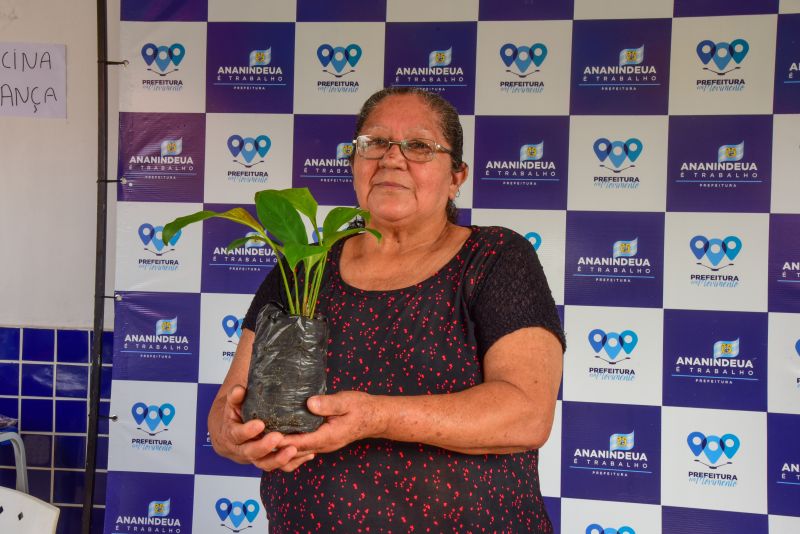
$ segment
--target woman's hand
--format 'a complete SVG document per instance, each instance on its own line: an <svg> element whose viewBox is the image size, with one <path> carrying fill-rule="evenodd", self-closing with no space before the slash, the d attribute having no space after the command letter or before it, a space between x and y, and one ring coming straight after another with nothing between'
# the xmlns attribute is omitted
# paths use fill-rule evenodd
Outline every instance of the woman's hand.
<svg viewBox="0 0 800 534"><path fill-rule="evenodd" d="M241 407L244 400L246 391L244 387L237 385L229 390L224 400L220 424L211 434L212 446L217 453L239 463L251 463L265 471L279 469L289 472L315 457L313 453L298 454L298 448L291 445L278 448L280 443L284 440L284 435L277 432L271 432L264 435L264 423L260 420L252 420L242 424Z"/></svg>
<svg viewBox="0 0 800 534"><path fill-rule="evenodd" d="M309 454L330 452L340 449L357 440L379 436L386 423L377 397L362 392L346 391L328 395L316 396L308 399L307 406L312 413L326 417L326 421L314 432L304 434L286 435L278 447L294 448L300 458Z"/></svg>

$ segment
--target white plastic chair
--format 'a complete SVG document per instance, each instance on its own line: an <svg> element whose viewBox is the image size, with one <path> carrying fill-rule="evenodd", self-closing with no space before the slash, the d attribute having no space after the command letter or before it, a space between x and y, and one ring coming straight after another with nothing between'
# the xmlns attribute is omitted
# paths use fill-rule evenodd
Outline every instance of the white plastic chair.
<svg viewBox="0 0 800 534"><path fill-rule="evenodd" d="M8 441L12 446L15 458L16 472L16 489L25 493L29 493L27 477L27 471L25 447L21 437L18 433L9 431L0 431L0 444Z"/></svg>
<svg viewBox="0 0 800 534"><path fill-rule="evenodd" d="M23 492L0 486L0 531L4 534L55 534L58 520L60 512L59 508Z"/></svg>

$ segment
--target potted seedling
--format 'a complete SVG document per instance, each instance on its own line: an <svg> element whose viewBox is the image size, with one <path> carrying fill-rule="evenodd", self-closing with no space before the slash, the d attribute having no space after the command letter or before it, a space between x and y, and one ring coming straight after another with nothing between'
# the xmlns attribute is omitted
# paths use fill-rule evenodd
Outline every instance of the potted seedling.
<svg viewBox="0 0 800 534"><path fill-rule="evenodd" d="M185 226L214 217L226 219L242 224L250 229L247 236L235 240L228 245L229 250L246 245L247 241L260 241L271 247L276 253L287 304L286 309L278 303L268 303L259 313L256 325L255 338L248 376L247 394L241 410L244 422L256 418L265 421L265 430L286 433L311 432L321 425L323 418L312 414L306 409L306 401L310 396L326 393L327 318L315 312L328 253L336 242L343 238L367 231L380 240L379 232L368 228L341 228L358 216L368 221L369 213L358 208L338 207L331 210L325 218L321 227L317 225L318 204L307 188L293 188L282 190L266 190L255 193L257 219L241 206L222 212L206 210L178 218L164 226L161 239L166 243ZM301 215L306 217L317 235L318 241L310 244Z"/></svg>

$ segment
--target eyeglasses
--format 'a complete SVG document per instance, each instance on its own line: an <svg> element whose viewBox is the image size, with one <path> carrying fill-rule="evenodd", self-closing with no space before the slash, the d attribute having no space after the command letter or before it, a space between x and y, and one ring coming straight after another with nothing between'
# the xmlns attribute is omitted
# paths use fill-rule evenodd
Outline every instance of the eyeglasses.
<svg viewBox="0 0 800 534"><path fill-rule="evenodd" d="M403 156L410 161L419 162L428 162L433 160L437 152L443 152L452 155L452 151L432 140L420 138L408 139L397 141L392 141L386 138L382 137L367 135L361 135L352 141L355 145L357 154L365 159L374 160L381 159L390 149L392 145L398 145Z"/></svg>

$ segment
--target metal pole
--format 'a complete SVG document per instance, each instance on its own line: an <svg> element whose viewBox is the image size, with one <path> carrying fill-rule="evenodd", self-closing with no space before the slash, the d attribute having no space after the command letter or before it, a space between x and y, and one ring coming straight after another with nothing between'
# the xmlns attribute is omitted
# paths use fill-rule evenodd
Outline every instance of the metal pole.
<svg viewBox="0 0 800 534"><path fill-rule="evenodd" d="M102 357L105 296L107 208L107 175L108 127L107 122L108 106L107 55L107 19L106 0L97 0L97 52L98 128L97 182L96 251L93 339L90 378L89 414L85 471L85 486L82 516L82 534L90 534L94 499L96 458Z"/></svg>

